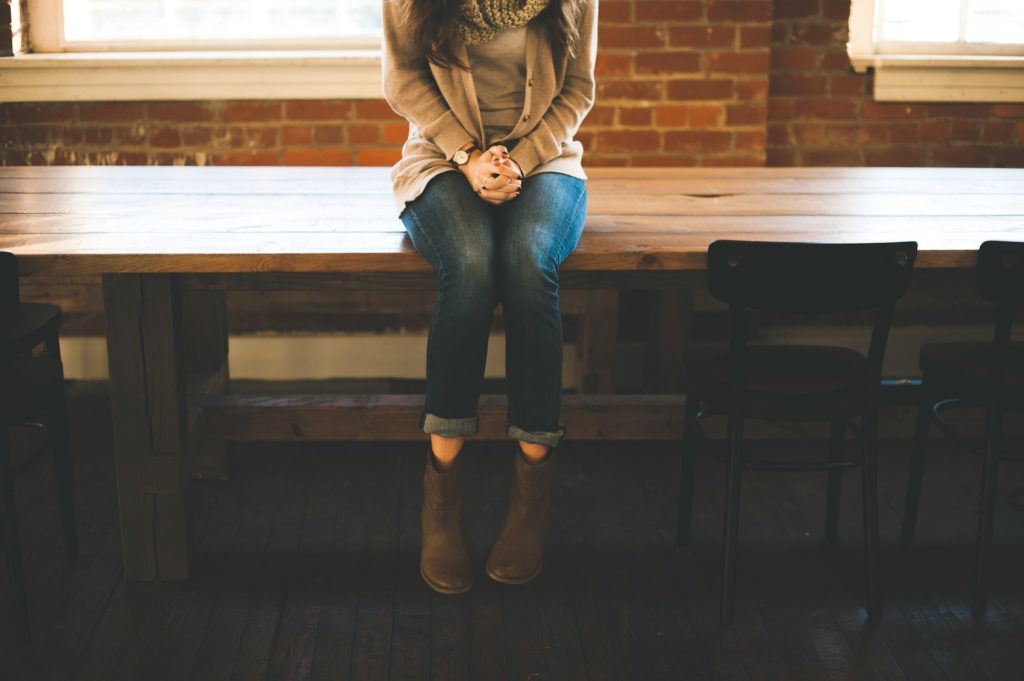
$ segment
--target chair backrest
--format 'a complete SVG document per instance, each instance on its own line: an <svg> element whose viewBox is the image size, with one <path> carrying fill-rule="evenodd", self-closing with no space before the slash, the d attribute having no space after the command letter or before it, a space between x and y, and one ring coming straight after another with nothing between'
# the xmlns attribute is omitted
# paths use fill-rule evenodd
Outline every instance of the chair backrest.
<svg viewBox="0 0 1024 681"><path fill-rule="evenodd" d="M881 307L902 297L907 288L917 251L917 242L828 244L814 243L717 240L708 247L708 275L710 292L716 299L745 308L813 313L852 311Z"/></svg>
<svg viewBox="0 0 1024 681"><path fill-rule="evenodd" d="M976 269L977 290L980 296L996 304L995 329L990 355L990 384L991 414L1002 410L1006 397L1006 376L1011 357L1010 348L1012 337L1012 322L1014 306L1024 302L1024 242L986 241L979 248Z"/></svg>
<svg viewBox="0 0 1024 681"><path fill-rule="evenodd" d="M830 244L791 242L763 242L719 240L709 245L708 258L709 290L714 297L729 304L730 312L731 399L735 408L740 403L744 382L743 359L746 343L745 308L810 313L823 313L875 309L876 313L870 339L864 385L866 404L876 404L884 355L895 303L906 292L917 251L917 242Z"/></svg>
<svg viewBox="0 0 1024 681"><path fill-rule="evenodd" d="M17 259L14 253L4 251L0 251L0 315L11 314L18 307L20 300Z"/></svg>
<svg viewBox="0 0 1024 681"><path fill-rule="evenodd" d="M978 294L987 300L998 303L1018 304L1024 301L1024 242L986 241L979 247L976 274Z"/></svg>

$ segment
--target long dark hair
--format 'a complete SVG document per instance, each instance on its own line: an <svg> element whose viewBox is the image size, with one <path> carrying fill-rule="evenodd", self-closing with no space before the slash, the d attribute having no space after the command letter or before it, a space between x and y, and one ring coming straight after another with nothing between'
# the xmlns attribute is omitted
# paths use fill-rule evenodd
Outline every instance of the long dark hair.
<svg viewBox="0 0 1024 681"><path fill-rule="evenodd" d="M456 59L455 51L462 38L456 19L460 13L460 0L404 0L405 10L403 17L415 42L416 51L424 54L428 61L446 68L457 67L470 71L470 66ZM575 58L581 38L578 29L578 19L584 3L592 0L550 0L549 4L533 20L544 24L557 63L567 53Z"/></svg>

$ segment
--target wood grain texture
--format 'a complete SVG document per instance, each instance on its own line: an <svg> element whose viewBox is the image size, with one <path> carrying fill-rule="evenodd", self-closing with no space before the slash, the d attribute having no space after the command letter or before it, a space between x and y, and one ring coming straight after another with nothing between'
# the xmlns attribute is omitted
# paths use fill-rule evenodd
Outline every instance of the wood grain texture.
<svg viewBox="0 0 1024 681"><path fill-rule="evenodd" d="M108 315L107 343L115 437L120 514L126 579L185 579L188 574L188 547L191 542L191 523L185 442L188 430L180 290L170 275L107 274L104 278L105 309L118 311Z"/></svg>
<svg viewBox="0 0 1024 681"><path fill-rule="evenodd" d="M356 441L419 440L424 438L415 418L423 407L423 396L410 394L321 394L217 395L191 395L193 403L201 406L209 435L221 441L322 441L337 440ZM681 438L685 397L679 394L654 395L606 394L562 395L561 417L573 439L586 440L672 440ZM474 440L507 440L507 399L506 395L482 394L479 402L480 430Z"/></svg>
<svg viewBox="0 0 1024 681"><path fill-rule="evenodd" d="M400 221L392 216L388 168L83 166L0 167L0 249L17 253L22 274L88 274L129 272L236 273L265 272L424 272L431 267L415 250ZM588 168L589 213L582 240L561 269L589 272L704 269L708 243L723 238L827 242L917 240L920 246L918 268L973 267L975 250L984 239L1024 239L1024 169L955 168Z"/></svg>
<svg viewBox="0 0 1024 681"><path fill-rule="evenodd" d="M577 347L578 363L576 393L612 393L615 369L615 351L619 314L619 290L588 290L583 316L580 326L580 337Z"/></svg>

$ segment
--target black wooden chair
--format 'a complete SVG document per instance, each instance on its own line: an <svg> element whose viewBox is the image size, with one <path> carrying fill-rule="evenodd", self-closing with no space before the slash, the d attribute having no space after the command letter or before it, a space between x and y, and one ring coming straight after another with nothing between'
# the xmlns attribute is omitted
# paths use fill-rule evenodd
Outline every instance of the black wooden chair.
<svg viewBox="0 0 1024 681"><path fill-rule="evenodd" d="M59 353L60 307L48 304L20 302L17 261L15 254L0 251L0 513L9 568L14 615L19 634L26 640L30 638L29 615L24 584L14 492L14 478L34 465L46 449L35 449L16 466L12 463L9 434L12 428L23 427L37 429L47 435L54 459L65 543L68 556L74 561L78 553L72 493L73 473L65 401L63 367ZM34 357L32 352L41 342L44 346L44 356ZM43 421L34 420L42 414L46 414Z"/></svg>
<svg viewBox="0 0 1024 681"><path fill-rule="evenodd" d="M695 458L701 419L710 414L728 414L727 484L726 489L722 579L721 620L729 625L734 614L741 472L742 467L787 471L828 470L825 540L834 541L837 534L842 469L862 465L863 514L868 616L875 619L881 615L878 568L877 455L877 408L883 358L895 302L906 292L917 251L917 243L825 244L761 242L722 240L711 243L708 253L708 279L711 296L729 305L729 346L692 349L685 363L687 403L676 544L685 547L690 539ZM746 309L816 314L876 310L868 357L852 349L825 346L748 344L746 338ZM743 452L744 418L796 421L826 421L832 426L828 461L745 460ZM859 415L861 455L843 459L845 424Z"/></svg>
<svg viewBox="0 0 1024 681"><path fill-rule="evenodd" d="M997 477L1000 459L1024 461L1024 454L1012 454L1001 450L1003 412L1024 413L1024 342L1011 342L1012 311L1024 302L1024 242L987 241L979 248L976 274L977 290L981 297L995 304L995 331L993 342L962 342L927 344L921 348L919 359L922 381L902 531L904 541L911 541L915 530L930 422L934 419L937 425L956 442L982 455L983 465L976 544L972 607L975 617L983 616L987 607ZM957 406L984 406L986 410L985 435L980 443L955 429L943 414L943 410Z"/></svg>

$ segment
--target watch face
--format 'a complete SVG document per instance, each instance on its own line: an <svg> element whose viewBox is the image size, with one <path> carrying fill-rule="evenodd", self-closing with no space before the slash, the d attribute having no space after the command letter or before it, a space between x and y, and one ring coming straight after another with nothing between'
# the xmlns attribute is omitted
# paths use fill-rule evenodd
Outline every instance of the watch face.
<svg viewBox="0 0 1024 681"><path fill-rule="evenodd" d="M463 150L459 150L455 152L454 157L455 162L460 165L464 163L468 160L469 156L467 152Z"/></svg>

